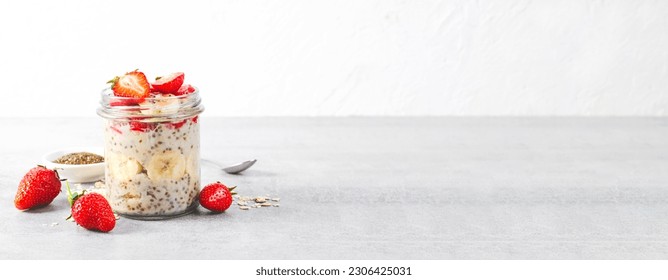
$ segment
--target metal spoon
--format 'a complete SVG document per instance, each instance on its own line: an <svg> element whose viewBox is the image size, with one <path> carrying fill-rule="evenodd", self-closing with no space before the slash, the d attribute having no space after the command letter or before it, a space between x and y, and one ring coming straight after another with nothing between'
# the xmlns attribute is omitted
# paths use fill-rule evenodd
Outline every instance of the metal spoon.
<svg viewBox="0 0 668 280"><path fill-rule="evenodd" d="M249 168L257 162L257 160L255 159L242 162L237 164L222 168L218 163L206 159L202 159L202 161L208 162L213 164L220 168L224 171L229 174L237 174Z"/></svg>
<svg viewBox="0 0 668 280"><path fill-rule="evenodd" d="M230 174L237 174L249 168L257 162L257 161L258 160L255 159L246 161L227 167L223 168L222 170Z"/></svg>

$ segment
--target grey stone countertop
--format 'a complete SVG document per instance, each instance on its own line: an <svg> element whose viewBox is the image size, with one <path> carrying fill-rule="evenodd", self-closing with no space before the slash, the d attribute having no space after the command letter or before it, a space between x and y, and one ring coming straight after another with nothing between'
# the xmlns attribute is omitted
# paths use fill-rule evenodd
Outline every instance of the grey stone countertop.
<svg viewBox="0 0 668 280"><path fill-rule="evenodd" d="M102 145L102 122L99 118L39 119L0 119L2 130L0 150L0 258L7 259L540 259L639 259L668 258L668 118L291 118L209 118L204 115L201 119L202 156L227 164L257 157L257 165L241 175L227 175L205 165L202 171L204 183L220 180L229 185L237 185L240 193L248 196L269 194L281 198L280 206L243 211L234 206L225 213L214 215L201 208L194 214L170 220L142 221L121 218L112 232L105 234L86 230L64 219L69 213L65 194L61 193L51 205L38 210L21 212L14 208L13 200L20 178L47 152L64 147Z"/></svg>

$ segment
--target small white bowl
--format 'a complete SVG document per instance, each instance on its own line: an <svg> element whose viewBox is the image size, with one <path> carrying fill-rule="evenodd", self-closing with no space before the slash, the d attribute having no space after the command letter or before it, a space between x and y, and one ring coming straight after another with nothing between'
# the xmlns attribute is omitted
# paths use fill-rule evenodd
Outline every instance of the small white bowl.
<svg viewBox="0 0 668 280"><path fill-rule="evenodd" d="M53 161L66 154L78 152L88 152L103 156L104 154L103 148L99 147L77 147L73 148L69 148L50 152L44 155L41 160L43 165L50 169L57 169L59 175L61 179L66 179L72 183L81 183L94 182L104 178L104 162L100 163L77 165L62 164L54 163Z"/></svg>

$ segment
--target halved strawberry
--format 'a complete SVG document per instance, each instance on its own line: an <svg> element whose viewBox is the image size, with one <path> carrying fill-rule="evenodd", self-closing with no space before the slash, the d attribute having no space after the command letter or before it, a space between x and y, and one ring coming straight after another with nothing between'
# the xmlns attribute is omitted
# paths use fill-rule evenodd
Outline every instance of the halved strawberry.
<svg viewBox="0 0 668 280"><path fill-rule="evenodd" d="M150 85L144 73L134 70L135 71L129 72L122 76L118 76L108 82L110 84L115 96L128 97L140 98L144 98L148 96L150 92Z"/></svg>
<svg viewBox="0 0 668 280"><path fill-rule="evenodd" d="M130 121L129 126L130 124L130 130L138 132L144 132L152 130L155 128L155 124L153 123L149 123L137 121Z"/></svg>
<svg viewBox="0 0 668 280"><path fill-rule="evenodd" d="M170 128L177 129L181 128L187 121L187 119L177 122L167 123L166 126Z"/></svg>
<svg viewBox="0 0 668 280"><path fill-rule="evenodd" d="M174 95L182 95L189 94L195 92L195 88L192 86L188 84L183 84Z"/></svg>
<svg viewBox="0 0 668 280"><path fill-rule="evenodd" d="M144 102L144 98L123 98L125 99L120 99L111 101L109 104L111 106L136 106L143 102Z"/></svg>
<svg viewBox="0 0 668 280"><path fill-rule="evenodd" d="M162 77L158 77L154 83L152 83L152 87L156 90L162 93L176 94L179 89L182 85L184 81L184 72L176 72Z"/></svg>

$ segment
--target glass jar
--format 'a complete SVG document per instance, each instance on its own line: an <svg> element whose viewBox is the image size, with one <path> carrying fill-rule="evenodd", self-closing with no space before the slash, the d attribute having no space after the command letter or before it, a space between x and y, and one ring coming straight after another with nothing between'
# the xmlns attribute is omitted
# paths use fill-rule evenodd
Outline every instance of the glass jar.
<svg viewBox="0 0 668 280"><path fill-rule="evenodd" d="M194 210L198 205L198 198L200 187L200 145L198 115L204 110L198 90L190 94L178 96L162 95L140 99L114 96L109 88L102 92L100 106L97 111L98 115L106 119L104 127L105 133L105 177L106 197L115 212L126 217L140 219L164 219L186 214Z"/></svg>

